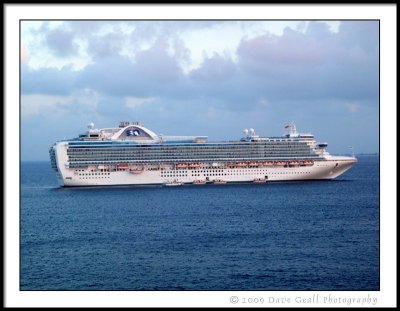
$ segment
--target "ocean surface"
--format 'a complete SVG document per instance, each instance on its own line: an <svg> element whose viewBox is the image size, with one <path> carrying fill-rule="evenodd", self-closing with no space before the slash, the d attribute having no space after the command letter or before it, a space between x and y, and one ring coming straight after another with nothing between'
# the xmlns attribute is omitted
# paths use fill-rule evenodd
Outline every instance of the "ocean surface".
<svg viewBox="0 0 400 311"><path fill-rule="evenodd" d="M379 260L379 156L359 156L357 164L343 175L332 181L284 182L279 183L161 187L59 188L49 162L21 162L20 249L20 290L284 290L380 290Z"/></svg>

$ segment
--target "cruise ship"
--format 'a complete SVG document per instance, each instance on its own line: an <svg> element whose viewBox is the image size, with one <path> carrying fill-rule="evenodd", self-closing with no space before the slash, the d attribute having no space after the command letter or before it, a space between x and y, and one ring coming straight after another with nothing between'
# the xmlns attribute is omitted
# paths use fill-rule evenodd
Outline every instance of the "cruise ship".
<svg viewBox="0 0 400 311"><path fill-rule="evenodd" d="M49 150L51 165L61 186L104 186L127 185L186 185L225 184L242 182L260 184L273 181L312 180L331 180L342 174L358 161L354 156L331 156L326 149L327 143L318 143L312 134L298 133L293 123L286 125L287 133L278 137L264 137L257 135L253 129L245 129L243 137L234 141L226 141L210 142L207 136L173 136L159 135L138 123L121 122L118 127L97 129L93 123L89 124L86 132L75 138L56 142Z"/></svg>

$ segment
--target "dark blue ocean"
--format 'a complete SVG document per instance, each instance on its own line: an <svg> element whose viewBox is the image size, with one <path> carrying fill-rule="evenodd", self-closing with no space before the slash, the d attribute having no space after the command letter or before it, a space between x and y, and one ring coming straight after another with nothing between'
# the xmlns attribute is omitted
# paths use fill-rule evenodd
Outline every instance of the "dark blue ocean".
<svg viewBox="0 0 400 311"><path fill-rule="evenodd" d="M377 156L360 156L358 164L334 181L288 182L284 183L217 185L173 187L63 188L59 188L49 162L22 162L21 167L21 203L20 290L379 290L379 161Z"/></svg>

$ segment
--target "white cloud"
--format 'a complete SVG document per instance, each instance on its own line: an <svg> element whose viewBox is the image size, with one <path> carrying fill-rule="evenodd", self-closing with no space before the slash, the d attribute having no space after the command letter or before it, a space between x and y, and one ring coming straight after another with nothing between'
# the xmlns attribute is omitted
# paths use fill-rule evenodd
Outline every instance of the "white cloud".
<svg viewBox="0 0 400 311"><path fill-rule="evenodd" d="M266 107L270 105L270 101L269 100L265 98L261 98L258 102L260 105Z"/></svg>
<svg viewBox="0 0 400 311"><path fill-rule="evenodd" d="M24 117L46 113L55 113L59 112L58 106L66 104L71 100L69 96L55 96L39 94L32 94L28 95L21 95L21 116Z"/></svg>
<svg viewBox="0 0 400 311"><path fill-rule="evenodd" d="M22 64L27 64L29 60L29 54L27 49L23 46L21 48L20 54L21 52L20 57L21 57L20 59Z"/></svg>
<svg viewBox="0 0 400 311"><path fill-rule="evenodd" d="M133 109L141 105L151 103L155 101L155 99L154 97L142 98L130 97L126 97L125 100L126 106L129 108Z"/></svg>
<svg viewBox="0 0 400 311"><path fill-rule="evenodd" d="M85 113L89 111L94 114L97 108L99 101L99 97L98 93L90 89L84 89L79 91L75 92L68 96L59 96L40 94L21 95L21 117L27 117L37 115L66 114L75 113Z"/></svg>
<svg viewBox="0 0 400 311"><path fill-rule="evenodd" d="M353 102L349 102L347 103L346 104L346 108L352 113L353 113L357 112L359 108L359 104Z"/></svg>
<svg viewBox="0 0 400 311"><path fill-rule="evenodd" d="M75 70L82 70L87 65L93 62L93 57L97 57L107 49L105 55L115 54L125 55L134 60L135 55L148 48L160 39L169 42L174 55L185 73L199 67L205 57L209 57L215 53L237 60L236 51L243 37L249 39L268 33L280 36L286 27L305 32L307 22L301 21L108 21L104 21L48 21L22 22L21 41L31 56L29 66L34 69L55 67L59 69L65 66L70 66ZM338 22L328 22L331 29L338 29ZM95 48L101 46L100 52Z"/></svg>

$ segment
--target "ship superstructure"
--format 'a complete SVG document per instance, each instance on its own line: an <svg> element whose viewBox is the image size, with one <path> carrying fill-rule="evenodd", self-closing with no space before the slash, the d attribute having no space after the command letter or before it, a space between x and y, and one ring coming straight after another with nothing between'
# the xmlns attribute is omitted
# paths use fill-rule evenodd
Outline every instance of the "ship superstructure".
<svg viewBox="0 0 400 311"><path fill-rule="evenodd" d="M313 135L298 133L294 124L287 125L288 133L280 137L261 137L252 129L244 131L244 135L240 140L232 141L209 142L207 136L171 136L159 135L144 127L139 123L121 122L119 127L96 129L93 123L88 124L87 132L74 139L56 142L50 149L51 163L61 186L151 185L190 184L198 185L213 183L217 184L237 182L246 182L263 183L270 181L333 179L346 171L358 160L353 156L333 156L326 151L327 143L317 143Z"/></svg>

